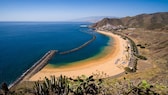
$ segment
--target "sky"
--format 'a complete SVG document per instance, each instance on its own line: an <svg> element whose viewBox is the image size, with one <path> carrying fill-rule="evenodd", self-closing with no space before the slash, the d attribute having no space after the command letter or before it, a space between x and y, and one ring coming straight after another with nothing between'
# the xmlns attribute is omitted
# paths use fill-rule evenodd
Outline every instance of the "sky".
<svg viewBox="0 0 168 95"><path fill-rule="evenodd" d="M96 16L110 16L119 17L132 16L144 13L166 12L168 12L168 0L0 0L0 21L69 21L67 20L77 19L85 17Z"/></svg>

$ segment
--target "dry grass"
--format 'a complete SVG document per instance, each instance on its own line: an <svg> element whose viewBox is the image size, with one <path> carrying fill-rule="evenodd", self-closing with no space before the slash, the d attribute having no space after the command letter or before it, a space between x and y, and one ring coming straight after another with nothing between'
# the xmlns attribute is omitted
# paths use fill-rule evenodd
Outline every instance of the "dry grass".
<svg viewBox="0 0 168 95"><path fill-rule="evenodd" d="M136 44L140 44L146 47L144 48L138 48L140 55L146 56L148 60L144 61L145 60L139 60L138 63L137 67L138 69L136 73L125 75L127 76L123 76L134 80L140 78L140 79L144 79L148 80L152 82L157 82L163 84L168 85L168 80L167 82L168 76L168 33L165 31L152 31L141 29L140 28L133 31L130 31L126 30L122 31L123 34L127 34L127 36L134 40Z"/></svg>
<svg viewBox="0 0 168 95"><path fill-rule="evenodd" d="M13 92L14 90L14 92L19 94L20 95L34 95L32 89L33 91L34 82L26 81L23 82L11 88L10 91Z"/></svg>

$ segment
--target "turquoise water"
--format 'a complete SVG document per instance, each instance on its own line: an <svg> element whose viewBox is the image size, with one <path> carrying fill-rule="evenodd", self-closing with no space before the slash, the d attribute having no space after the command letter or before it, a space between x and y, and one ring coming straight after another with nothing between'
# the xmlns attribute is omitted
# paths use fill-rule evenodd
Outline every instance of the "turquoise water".
<svg viewBox="0 0 168 95"><path fill-rule="evenodd" d="M83 24L87 24L89 25L91 23L86 23L80 22L82 23L68 22L0 22L0 83L3 82L11 83L14 81L23 73L29 68L38 60L47 52L47 51L55 49L54 50L64 51L72 49L81 45L92 38L92 36L85 32L93 33L97 36L96 40L87 46L83 48L78 51L64 55L56 54L53 59L49 62L50 64L60 66L64 65L69 64L72 62L83 60L94 56L99 53L102 49L103 48L108 45L109 38L103 35L99 34L88 28L81 28L80 25Z"/></svg>

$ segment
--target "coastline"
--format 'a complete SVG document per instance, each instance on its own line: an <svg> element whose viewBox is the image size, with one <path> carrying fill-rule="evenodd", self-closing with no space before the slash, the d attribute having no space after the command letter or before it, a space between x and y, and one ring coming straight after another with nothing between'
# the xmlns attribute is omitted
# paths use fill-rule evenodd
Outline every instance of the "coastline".
<svg viewBox="0 0 168 95"><path fill-rule="evenodd" d="M35 74L39 71L45 66L46 66L48 62L53 56L53 54L54 56L57 51L58 50L56 50L51 50L49 51L40 59L31 67L25 72L15 81L11 84L10 83L9 88L11 88L19 83L23 83L21 82L26 81Z"/></svg>
<svg viewBox="0 0 168 95"><path fill-rule="evenodd" d="M78 76L83 75L89 76L95 74L100 73L104 74L103 73L107 76L102 76L105 77L114 76L120 74L124 72L124 67L128 66L129 61L129 57L128 59L130 53L125 51L128 50L125 48L129 45L128 44L127 40L122 39L120 36L113 34L109 32L101 31L96 31L99 33L108 36L115 41L110 41L110 44L114 44L113 45L107 46L105 50L105 53L108 53L103 55L105 56L101 56L97 58L92 58L87 60L76 62L70 65L61 67L55 67L47 66L45 67L40 71L34 75L29 79L29 81L33 81L42 80L45 78L43 77L50 77L51 75L55 75L56 77L62 74L63 75L65 75L69 77L74 77L74 78Z"/></svg>

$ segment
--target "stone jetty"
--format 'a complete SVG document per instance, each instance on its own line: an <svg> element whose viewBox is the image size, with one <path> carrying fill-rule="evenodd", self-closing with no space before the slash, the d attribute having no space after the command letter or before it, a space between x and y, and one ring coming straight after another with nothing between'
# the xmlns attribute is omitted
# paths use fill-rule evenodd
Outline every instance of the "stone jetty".
<svg viewBox="0 0 168 95"><path fill-rule="evenodd" d="M14 86L17 85L17 84L27 80L33 75L37 73L39 71L45 66L46 66L49 60L54 56L57 51L58 50L51 50L49 51L39 60L30 68L25 72L14 82L12 83L14 84L9 85L9 89L10 88Z"/></svg>
<svg viewBox="0 0 168 95"><path fill-rule="evenodd" d="M96 36L94 35L92 35L92 39L91 39L78 47L72 49L67 51L61 52L58 54L66 54L77 51L78 50L88 45L96 39Z"/></svg>

